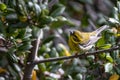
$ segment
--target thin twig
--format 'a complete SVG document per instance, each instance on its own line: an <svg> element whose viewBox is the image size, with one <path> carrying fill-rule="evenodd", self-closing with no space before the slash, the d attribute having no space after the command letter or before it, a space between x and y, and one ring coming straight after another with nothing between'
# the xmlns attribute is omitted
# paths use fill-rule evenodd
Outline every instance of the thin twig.
<svg viewBox="0 0 120 80"><path fill-rule="evenodd" d="M120 47L118 46L114 47L113 47L109 49L101 50L96 51L92 52L89 52L85 54L81 54L69 56L65 56L56 58L50 58L42 60L39 60L32 63L33 64L37 64L42 63L55 61L64 60L68 59L81 57L86 56L98 54L100 54L104 52L108 52L116 50L118 50Z"/></svg>

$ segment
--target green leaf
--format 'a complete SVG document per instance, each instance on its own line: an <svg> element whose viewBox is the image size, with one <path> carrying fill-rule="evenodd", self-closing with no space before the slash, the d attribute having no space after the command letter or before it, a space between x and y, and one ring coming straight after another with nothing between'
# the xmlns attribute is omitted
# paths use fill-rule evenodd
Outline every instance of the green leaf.
<svg viewBox="0 0 120 80"><path fill-rule="evenodd" d="M0 10L4 11L5 10L7 9L7 5L3 4L5 3L0 3Z"/></svg>
<svg viewBox="0 0 120 80"><path fill-rule="evenodd" d="M56 48L52 48L50 53L49 53L51 57L59 57L59 55L57 51L56 52Z"/></svg>
<svg viewBox="0 0 120 80"><path fill-rule="evenodd" d="M45 40L43 40L42 44L44 44L48 43L54 39L56 37L54 35L50 35L52 36L48 36Z"/></svg>
<svg viewBox="0 0 120 80"><path fill-rule="evenodd" d="M76 66L74 70L74 71L79 73L83 73L87 72L87 69L84 67Z"/></svg>
<svg viewBox="0 0 120 80"><path fill-rule="evenodd" d="M99 55L101 59L102 57L102 59L106 57L106 54L104 53L100 54Z"/></svg>
<svg viewBox="0 0 120 80"><path fill-rule="evenodd" d="M118 14L119 16L118 12L118 8L116 7L114 7L114 18L118 20L119 20Z"/></svg>
<svg viewBox="0 0 120 80"><path fill-rule="evenodd" d="M28 25L28 23L20 22L18 22L16 23L8 25L13 28L26 28Z"/></svg>
<svg viewBox="0 0 120 80"><path fill-rule="evenodd" d="M52 28L58 28L65 25L73 26L74 24L74 23L64 17L60 16L56 17L56 20L51 23L50 26Z"/></svg>
<svg viewBox="0 0 120 80"><path fill-rule="evenodd" d="M42 72L46 71L46 65L43 63L39 64L38 65L38 66L41 72L42 70Z"/></svg>
<svg viewBox="0 0 120 80"><path fill-rule="evenodd" d="M83 78L82 73L81 75L80 73L76 75L76 79L78 80L82 80Z"/></svg>
<svg viewBox="0 0 120 80"><path fill-rule="evenodd" d="M7 20L12 21L18 20L18 17L16 13L10 13L12 14L8 14L6 17Z"/></svg>
<svg viewBox="0 0 120 80"><path fill-rule="evenodd" d="M41 9L39 5L35 3L34 4L34 12L35 12L37 17L39 17L40 13L41 13Z"/></svg>
<svg viewBox="0 0 120 80"><path fill-rule="evenodd" d="M118 67L114 67L117 73L120 74L120 70L119 65Z"/></svg>
<svg viewBox="0 0 120 80"><path fill-rule="evenodd" d="M18 74L21 70L21 68L15 63L13 63L13 65L17 73L18 71Z"/></svg>
<svg viewBox="0 0 120 80"><path fill-rule="evenodd" d="M113 18L109 18L108 21L113 24L120 24L120 23L117 19Z"/></svg>
<svg viewBox="0 0 120 80"><path fill-rule="evenodd" d="M32 35L32 29L30 27L26 27L28 28L25 28L25 32L24 34L23 32L24 36L23 40L26 41L26 40L31 41L30 38Z"/></svg>
<svg viewBox="0 0 120 80"><path fill-rule="evenodd" d="M40 22L42 23L39 24L44 25L45 25L50 23L54 21L55 19L53 17L49 16L43 16L40 18Z"/></svg>
<svg viewBox="0 0 120 80"><path fill-rule="evenodd" d="M116 61L119 65L120 63L120 58L117 58Z"/></svg>
<svg viewBox="0 0 120 80"><path fill-rule="evenodd" d="M18 47L18 50L21 51L25 51L29 50L32 46L30 42L27 42L22 45Z"/></svg>
<svg viewBox="0 0 120 80"><path fill-rule="evenodd" d="M105 44L105 40L103 36L102 38L100 38L96 44L97 47L100 47L104 45Z"/></svg>
<svg viewBox="0 0 120 80"><path fill-rule="evenodd" d="M110 44L104 44L104 45L99 48L105 49L107 49L111 48L112 45Z"/></svg>
<svg viewBox="0 0 120 80"><path fill-rule="evenodd" d="M13 62L17 63L18 61L18 59L16 55L15 56L15 52L16 50L14 46L13 48L9 49L8 54L7 52L7 57Z"/></svg>
<svg viewBox="0 0 120 80"><path fill-rule="evenodd" d="M50 15L50 16L55 17L56 17L60 15L64 12L65 8L65 6L61 4L59 4L57 9L53 11Z"/></svg>
<svg viewBox="0 0 120 80"><path fill-rule="evenodd" d="M42 9L41 14L41 16L48 16L49 12L49 10L47 9Z"/></svg>
<svg viewBox="0 0 120 80"><path fill-rule="evenodd" d="M120 1L117 1L117 6L119 14L120 12Z"/></svg>
<svg viewBox="0 0 120 80"><path fill-rule="evenodd" d="M30 1L28 2L28 6L31 10L33 7L34 3Z"/></svg>
<svg viewBox="0 0 120 80"><path fill-rule="evenodd" d="M106 58L109 62L113 62L113 58L111 57L109 53L107 55L106 53Z"/></svg>
<svg viewBox="0 0 120 80"><path fill-rule="evenodd" d="M108 63L104 64L105 73L106 72L111 72L111 71L113 68L113 64L111 63Z"/></svg>
<svg viewBox="0 0 120 80"><path fill-rule="evenodd" d="M10 72L12 76L18 76L17 73L18 72L14 72L16 71L12 68L13 67L9 65L7 66L8 68L9 73Z"/></svg>
<svg viewBox="0 0 120 80"><path fill-rule="evenodd" d="M0 33L3 33L5 36L6 30L5 32L5 27L1 21L0 22Z"/></svg>
<svg viewBox="0 0 120 80"><path fill-rule="evenodd" d="M17 38L24 39L25 34L26 30L25 29L22 29L18 30L18 33Z"/></svg>
<svg viewBox="0 0 120 80"><path fill-rule="evenodd" d="M51 77L46 77L46 80L59 80Z"/></svg>
<svg viewBox="0 0 120 80"><path fill-rule="evenodd" d="M39 27L32 26L32 35L34 38L38 38L39 36L40 39L43 38L43 33L42 29L38 28Z"/></svg>

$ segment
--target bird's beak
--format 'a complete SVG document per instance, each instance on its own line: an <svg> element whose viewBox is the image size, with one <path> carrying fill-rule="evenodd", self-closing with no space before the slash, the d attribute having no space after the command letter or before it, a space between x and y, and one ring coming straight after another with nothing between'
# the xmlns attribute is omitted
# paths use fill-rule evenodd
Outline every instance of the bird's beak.
<svg viewBox="0 0 120 80"><path fill-rule="evenodd" d="M73 35L74 31L70 31L70 35Z"/></svg>

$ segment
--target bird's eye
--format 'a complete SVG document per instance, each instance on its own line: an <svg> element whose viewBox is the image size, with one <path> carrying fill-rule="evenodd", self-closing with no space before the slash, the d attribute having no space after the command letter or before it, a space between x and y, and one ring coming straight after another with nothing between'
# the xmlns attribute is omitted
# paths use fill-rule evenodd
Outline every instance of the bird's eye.
<svg viewBox="0 0 120 80"><path fill-rule="evenodd" d="M75 35L74 34L73 39L75 42L79 42L79 40L77 36Z"/></svg>

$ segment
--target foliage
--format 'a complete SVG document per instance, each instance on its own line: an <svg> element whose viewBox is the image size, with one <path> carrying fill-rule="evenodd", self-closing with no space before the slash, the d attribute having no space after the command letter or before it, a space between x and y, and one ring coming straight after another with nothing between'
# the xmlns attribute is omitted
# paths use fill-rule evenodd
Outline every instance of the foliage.
<svg viewBox="0 0 120 80"><path fill-rule="evenodd" d="M69 31L72 30L76 29L86 31L91 31L96 28L106 24L110 26L110 29L103 32L102 37L96 44L95 47L91 51L106 49L113 47L119 44L120 44L120 16L120 4L119 0L116 7L111 1L107 0L52 0L2 0L0 3L0 38L0 48L3 49L7 49L7 52L1 52L0 55L0 79L4 78L6 80L18 80L22 79L25 66L27 60L27 56L30 54L30 50L32 46L31 42L35 40L39 35L41 39L39 50L37 55L39 59L46 59L54 57L58 57L74 55L70 52L67 42L69 34ZM85 58L60 61L53 62L41 63L35 66L34 70L34 74L32 78L36 79L35 74L39 80L44 80L83 80L81 79L90 80L108 80L111 75L116 74L117 76L120 75L120 51L116 50L108 53L102 53L98 55L89 56ZM114 8L112 7L115 6Z"/></svg>

